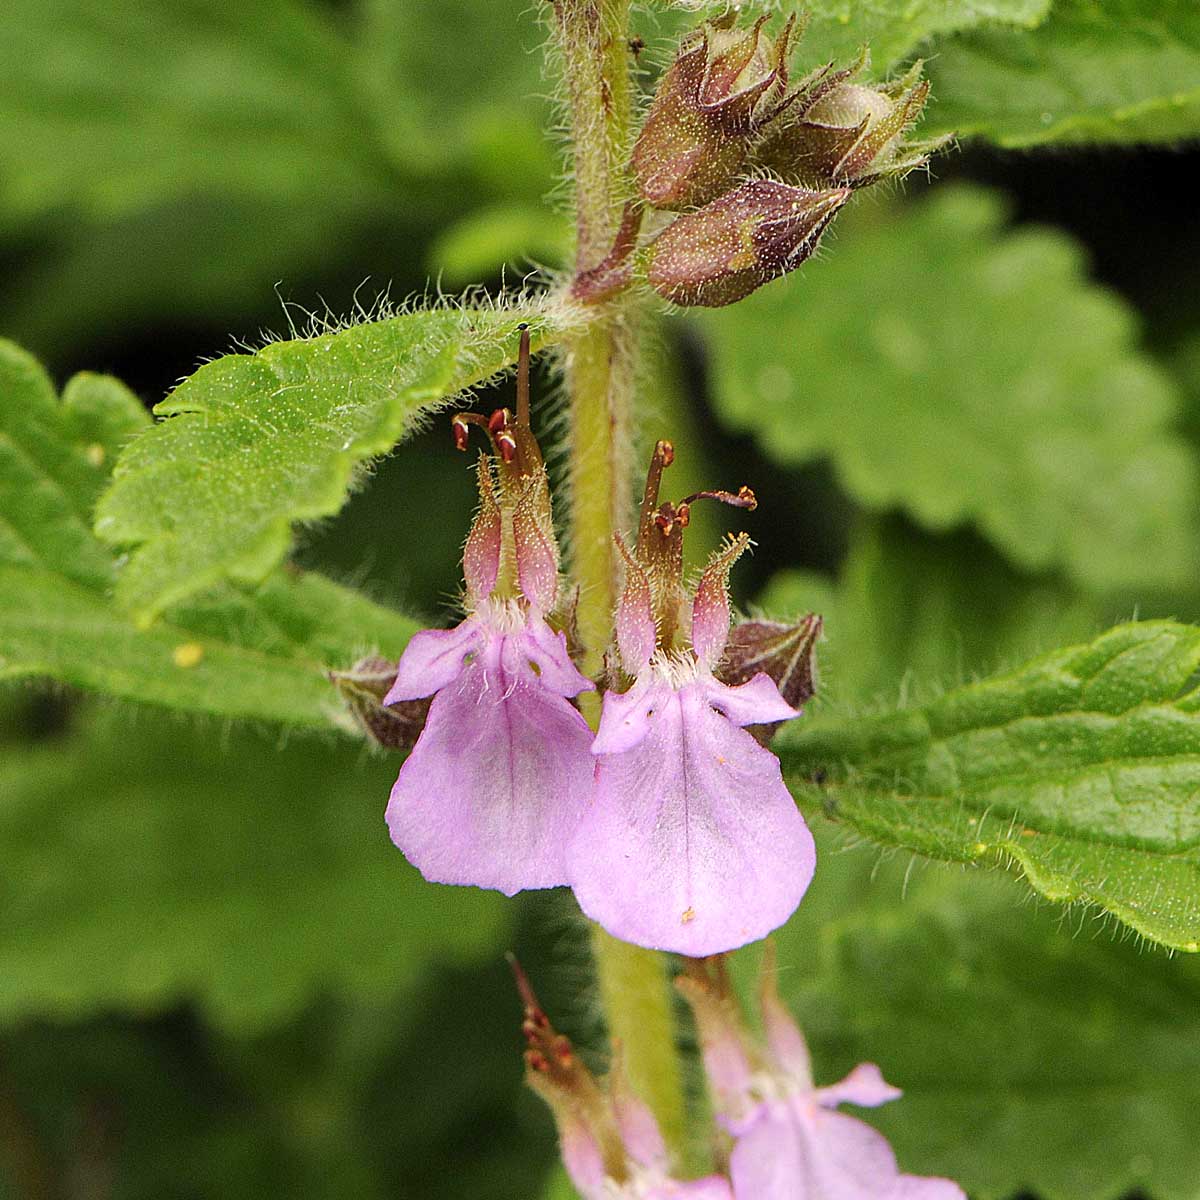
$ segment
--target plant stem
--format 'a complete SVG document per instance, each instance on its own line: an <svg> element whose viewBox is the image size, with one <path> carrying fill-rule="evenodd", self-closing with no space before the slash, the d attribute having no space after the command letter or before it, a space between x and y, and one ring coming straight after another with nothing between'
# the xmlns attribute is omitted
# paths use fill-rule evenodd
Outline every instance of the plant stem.
<svg viewBox="0 0 1200 1200"><path fill-rule="evenodd" d="M617 586L613 534L628 528L634 490L632 480L633 405L638 355L638 324L632 299L622 294L589 308L589 324L565 346L570 425L569 444L571 499L570 535L573 576L580 586L579 633L587 653L586 671L597 674L610 633ZM629 156L632 116L628 29L630 0L554 0L555 22L568 92L574 156L577 279L605 259L617 232L627 195L625 164ZM620 1044L629 1081L655 1113L669 1146L681 1157L685 1130L682 1073L676 1046L671 994L664 956L619 941L597 927L592 940L601 997L611 1038Z"/></svg>

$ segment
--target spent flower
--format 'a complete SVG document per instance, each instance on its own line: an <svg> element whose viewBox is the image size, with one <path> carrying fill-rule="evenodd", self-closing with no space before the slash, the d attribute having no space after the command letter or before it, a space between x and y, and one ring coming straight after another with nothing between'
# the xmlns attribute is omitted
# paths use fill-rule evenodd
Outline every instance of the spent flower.
<svg viewBox="0 0 1200 1200"><path fill-rule="evenodd" d="M796 908L812 876L815 860L813 840L782 780L778 760L741 727L787 720L799 715L764 672L733 688L715 677L729 631L728 573L749 542L744 533L713 556L691 597L682 580L682 539L694 501L708 497L750 509L756 504L751 491L700 493L676 504L658 502L661 474L674 455L669 443L659 442L652 457L635 552L620 545L627 573L615 620L620 677L633 681L626 691L607 691L593 751L597 758L595 786L567 855L571 883L583 911L619 938L647 947L696 956L712 954L758 939L784 922Z"/></svg>

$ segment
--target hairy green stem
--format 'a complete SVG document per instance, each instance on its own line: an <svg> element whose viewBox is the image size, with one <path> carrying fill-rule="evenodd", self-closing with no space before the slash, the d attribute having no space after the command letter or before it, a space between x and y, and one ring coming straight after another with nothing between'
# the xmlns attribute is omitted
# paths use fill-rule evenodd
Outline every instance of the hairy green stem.
<svg viewBox="0 0 1200 1200"><path fill-rule="evenodd" d="M591 673L597 671L610 637L616 582L613 534L628 527L634 493L631 460L639 327L629 297L618 295L591 308L591 320L566 346L566 373L570 415L569 454L572 504L570 526L572 572L580 587L578 622ZM555 24L568 93L574 160L577 277L598 265L608 253L618 229L627 194L626 172L632 125L632 91L628 26L630 0L554 0ZM596 928L592 944L609 1035L621 1046L624 1068L634 1088L653 1109L669 1145L681 1155L686 1131L683 1092L666 961L661 955L622 943Z"/></svg>

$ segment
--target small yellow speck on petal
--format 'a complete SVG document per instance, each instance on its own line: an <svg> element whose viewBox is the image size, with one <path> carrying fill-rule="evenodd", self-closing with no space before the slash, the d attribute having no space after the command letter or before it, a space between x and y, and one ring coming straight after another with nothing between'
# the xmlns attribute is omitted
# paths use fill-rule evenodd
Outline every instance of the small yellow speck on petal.
<svg viewBox="0 0 1200 1200"><path fill-rule="evenodd" d="M98 443L92 443L87 446L85 450L85 455L90 464L97 468L101 467L105 461L106 457L106 452L104 446Z"/></svg>
<svg viewBox="0 0 1200 1200"><path fill-rule="evenodd" d="M185 669L196 666L202 659L204 655L204 647L198 643L188 642L176 646L172 653L173 662L177 667Z"/></svg>
<svg viewBox="0 0 1200 1200"><path fill-rule="evenodd" d="M681 923L686 924L695 919L696 915L694 908L689 906L681 915Z"/></svg>

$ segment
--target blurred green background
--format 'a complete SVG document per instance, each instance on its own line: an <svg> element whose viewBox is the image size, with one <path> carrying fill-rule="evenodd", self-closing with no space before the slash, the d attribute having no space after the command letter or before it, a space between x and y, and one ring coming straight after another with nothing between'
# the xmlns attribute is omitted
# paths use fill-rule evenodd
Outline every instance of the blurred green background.
<svg viewBox="0 0 1200 1200"><path fill-rule="evenodd" d="M565 895L498 896L424 886L387 842L381 814L397 762L351 742L232 727L27 684L0 689L0 1198L134 1200L264 1196L506 1199L541 1196L555 1158L550 1118L521 1086L519 1012L501 952L514 948L562 1025L594 1046L599 1020L587 997L587 934ZM734 578L738 601L785 615L815 606L827 614L824 704L854 707L958 681L1138 613L1200 619L1195 496L1200 434L1200 229L1194 148L1069 145L1031 152L1015 134L968 140L902 189L867 193L806 270L731 311L662 323L661 353L647 371L644 434L676 438L681 485L754 486L762 506L747 522L758 548ZM5 0L0 38L0 332L40 356L60 384L79 369L113 372L151 405L203 360L318 315L479 283L491 290L563 261L562 168L536 6L525 0ZM880 1062L911 1098L879 1115L907 1170L956 1174L976 1196L1199 1197L1200 971L1073 915L1033 905L1015 884L880 857L820 830L829 851L809 899L780 941L787 988L811 1026L822 1080L865 1056ZM386 460L339 518L305 533L298 559L408 611L443 620L458 586L458 553L474 497L470 473L439 422ZM658 7L639 16L647 88L680 22ZM946 116L931 107L931 129L969 112L945 45ZM553 420L553 378L537 384Z"/></svg>

